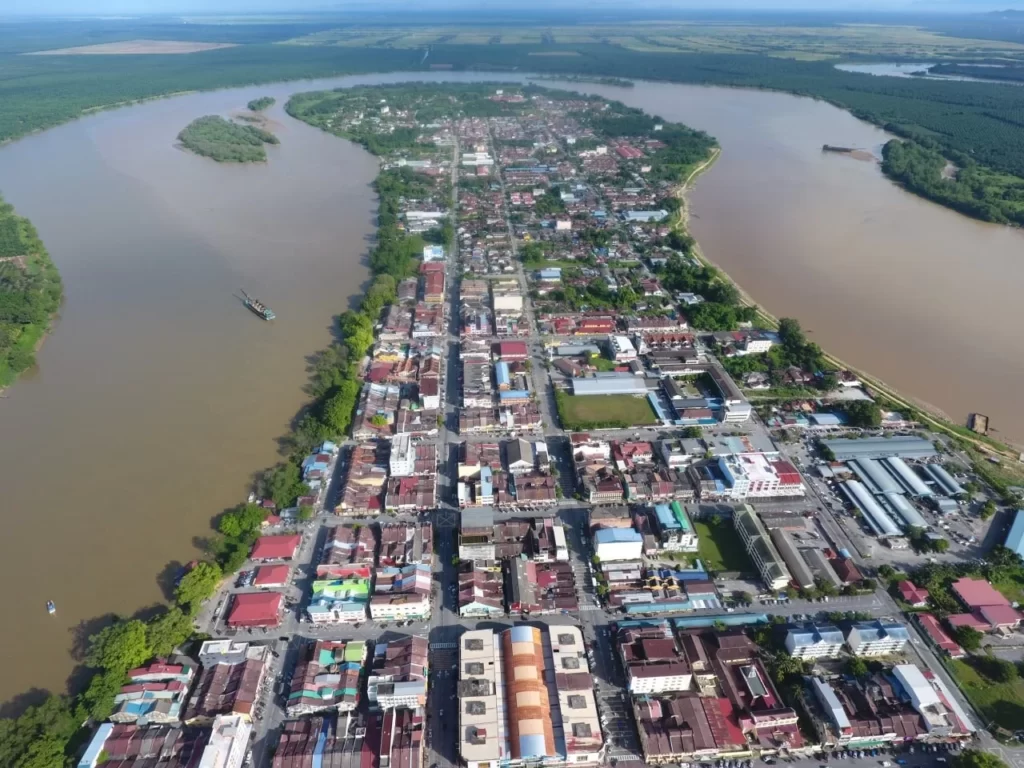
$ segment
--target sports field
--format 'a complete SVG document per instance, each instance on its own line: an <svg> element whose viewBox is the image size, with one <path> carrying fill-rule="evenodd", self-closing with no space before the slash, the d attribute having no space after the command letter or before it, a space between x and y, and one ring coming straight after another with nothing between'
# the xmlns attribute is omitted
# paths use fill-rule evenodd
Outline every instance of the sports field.
<svg viewBox="0 0 1024 768"><path fill-rule="evenodd" d="M557 398L559 416L564 428L570 430L582 430L604 428L623 428L652 425L658 423L654 412L646 398L629 395L610 395L576 396L558 393Z"/></svg>
<svg viewBox="0 0 1024 768"><path fill-rule="evenodd" d="M698 556L703 562L706 569L716 572L733 571L746 573L754 570L743 544L730 521L724 520L716 524L705 521L694 521L694 526L699 538Z"/></svg>

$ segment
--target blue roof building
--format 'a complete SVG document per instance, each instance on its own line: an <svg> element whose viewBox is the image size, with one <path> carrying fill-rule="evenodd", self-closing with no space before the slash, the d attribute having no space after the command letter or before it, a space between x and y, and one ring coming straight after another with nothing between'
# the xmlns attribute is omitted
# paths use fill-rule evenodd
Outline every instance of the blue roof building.
<svg viewBox="0 0 1024 768"><path fill-rule="evenodd" d="M1024 509L1018 509L1015 515L1014 521L1003 545L1020 556L1024 557Z"/></svg>
<svg viewBox="0 0 1024 768"><path fill-rule="evenodd" d="M503 386L508 387L510 384L510 373L508 363L504 361L500 361L495 364L495 371L496 381L499 389Z"/></svg>
<svg viewBox="0 0 1024 768"><path fill-rule="evenodd" d="M526 400L530 398L530 394L528 390L508 390L499 392L499 399L501 402L512 401Z"/></svg>
<svg viewBox="0 0 1024 768"><path fill-rule="evenodd" d="M787 632L785 647L792 657L804 659L831 658L837 658L845 641L841 632L836 626L807 624L801 627L791 629Z"/></svg>
<svg viewBox="0 0 1024 768"><path fill-rule="evenodd" d="M851 653L856 656L879 656L895 654L902 650L909 640L909 633L904 625L891 621L878 620L870 622L861 622L853 625L847 636L846 641Z"/></svg>
<svg viewBox="0 0 1024 768"><path fill-rule="evenodd" d="M546 281L557 281L561 280L562 272L561 268L553 267L549 268L546 268L539 270L538 275L541 280Z"/></svg>

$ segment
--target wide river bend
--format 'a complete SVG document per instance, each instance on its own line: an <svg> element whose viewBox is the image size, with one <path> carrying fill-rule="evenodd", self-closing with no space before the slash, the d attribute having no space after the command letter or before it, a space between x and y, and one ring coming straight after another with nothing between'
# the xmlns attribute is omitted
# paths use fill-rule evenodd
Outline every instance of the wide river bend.
<svg viewBox="0 0 1024 768"><path fill-rule="evenodd" d="M8 619L0 633L0 702L35 687L61 691L74 663L68 651L93 620L109 612L128 614L158 601L175 564L193 558L213 516L245 496L254 472L276 461L278 438L305 399L306 360L331 339L331 318L362 292L376 201L370 186L377 162L361 149L290 119L282 110L289 93L336 86L409 80L495 80L493 75L439 73L338 78L186 95L91 116L0 148L0 192L37 226L65 280L67 298L60 321L38 355L39 369L12 387L0 404L0 471L4 533L0 540L0 580L8 585ZM907 194L883 178L876 164L820 152L822 143L878 149L887 134L829 105L783 94L638 82L634 88L569 84L705 130L719 139L724 154L692 191L692 228L706 253L772 313L797 317L824 348L961 420L970 409L986 412L1006 437L1024 440L1024 412L1015 399L1024 366L1019 330L1024 323L1024 233L979 223ZM265 165L219 165L175 148L175 136L191 119L209 113L230 114L265 93L279 100L267 113L281 141ZM266 300L280 319L265 325L243 309L235 296L241 288ZM45 614L47 598L58 604L55 618Z"/></svg>

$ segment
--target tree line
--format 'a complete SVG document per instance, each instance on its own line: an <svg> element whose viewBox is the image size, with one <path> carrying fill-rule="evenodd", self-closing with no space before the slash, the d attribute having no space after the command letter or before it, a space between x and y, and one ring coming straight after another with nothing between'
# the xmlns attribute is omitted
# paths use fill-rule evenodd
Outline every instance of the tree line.
<svg viewBox="0 0 1024 768"><path fill-rule="evenodd" d="M59 274L31 222L15 213L13 207L0 198L0 387L10 384L19 374L35 364L35 348L49 329L51 318L58 309L63 297L63 288Z"/></svg>

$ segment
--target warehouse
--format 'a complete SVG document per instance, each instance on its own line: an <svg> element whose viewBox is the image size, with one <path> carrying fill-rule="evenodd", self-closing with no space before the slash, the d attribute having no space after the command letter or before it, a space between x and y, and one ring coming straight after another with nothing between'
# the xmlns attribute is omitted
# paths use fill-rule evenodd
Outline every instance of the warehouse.
<svg viewBox="0 0 1024 768"><path fill-rule="evenodd" d="M915 472L899 457L891 457L881 461L909 495L920 498L934 496L933 492Z"/></svg>
<svg viewBox="0 0 1024 768"><path fill-rule="evenodd" d="M954 497L966 494L966 492L954 478L940 464L925 464L923 468L926 474L939 485L946 494Z"/></svg>
<svg viewBox="0 0 1024 768"><path fill-rule="evenodd" d="M628 373L620 373L612 376L579 378L572 378L573 394L578 396L583 395L600 395L627 394L641 396L646 396L648 389L644 378Z"/></svg>
<svg viewBox="0 0 1024 768"><path fill-rule="evenodd" d="M788 567L794 583L801 588L806 589L814 586L815 582L812 572L796 547L789 533L782 529L772 529L769 536Z"/></svg>
<svg viewBox="0 0 1024 768"><path fill-rule="evenodd" d="M848 480L840 486L853 505L860 509L869 525L878 536L895 536L900 535L900 530L893 519L886 513L867 490L862 483L855 480Z"/></svg>
<svg viewBox="0 0 1024 768"><path fill-rule="evenodd" d="M935 457L938 453L930 440L913 437L873 437L869 438L851 439L842 438L822 440L821 444L832 453L837 461L847 461L855 459L879 459L891 457L899 457L905 459L925 459Z"/></svg>
<svg viewBox="0 0 1024 768"><path fill-rule="evenodd" d="M850 461L849 465L854 469L860 479L873 494L902 493L902 488L877 459L860 458Z"/></svg>
<svg viewBox="0 0 1024 768"><path fill-rule="evenodd" d="M923 517L902 494L894 493L887 493L882 496L883 501L895 514L899 519L903 521L904 528L908 530L916 528L923 529L928 528L928 523Z"/></svg>

